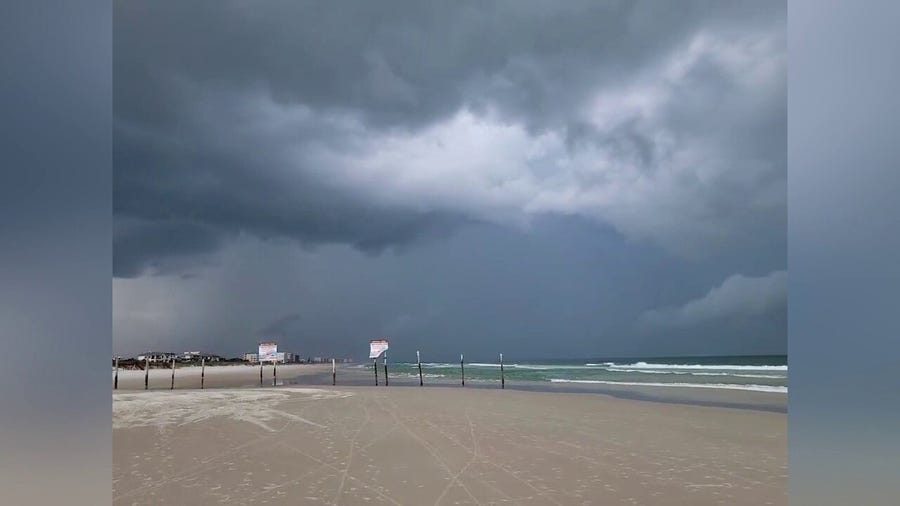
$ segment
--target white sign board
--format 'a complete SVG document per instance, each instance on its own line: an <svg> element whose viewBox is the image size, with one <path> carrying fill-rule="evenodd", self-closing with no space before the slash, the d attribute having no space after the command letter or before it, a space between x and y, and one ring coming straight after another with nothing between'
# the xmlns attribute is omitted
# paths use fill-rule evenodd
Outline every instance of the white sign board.
<svg viewBox="0 0 900 506"><path fill-rule="evenodd" d="M258 358L259 362L274 361L278 359L277 344L275 343L260 343L258 351Z"/></svg>
<svg viewBox="0 0 900 506"><path fill-rule="evenodd" d="M370 353L369 358L377 358L383 353L388 350L388 341L383 339L379 340L374 340L370 341Z"/></svg>

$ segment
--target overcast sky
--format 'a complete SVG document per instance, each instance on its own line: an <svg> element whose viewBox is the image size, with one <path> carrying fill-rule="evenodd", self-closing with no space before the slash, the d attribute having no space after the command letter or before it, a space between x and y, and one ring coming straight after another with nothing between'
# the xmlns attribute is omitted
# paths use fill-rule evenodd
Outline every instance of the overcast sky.
<svg viewBox="0 0 900 506"><path fill-rule="evenodd" d="M259 340L276 340L281 350L310 355L365 357L370 338L389 337L392 357L443 360L462 352L473 358L543 358L784 353L786 349L786 18L784 2L456 2L158 2L145 0L114 3L114 352L205 350L231 356L254 350Z"/></svg>

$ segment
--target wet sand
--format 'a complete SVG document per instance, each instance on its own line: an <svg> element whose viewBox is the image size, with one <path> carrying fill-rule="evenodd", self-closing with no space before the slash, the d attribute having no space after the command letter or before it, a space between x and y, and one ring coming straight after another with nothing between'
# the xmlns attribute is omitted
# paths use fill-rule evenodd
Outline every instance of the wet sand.
<svg viewBox="0 0 900 506"><path fill-rule="evenodd" d="M786 417L784 413L620 399L604 395L447 387L287 387L121 392L113 393L113 483L115 504L535 504L785 504L787 484Z"/></svg>
<svg viewBox="0 0 900 506"><path fill-rule="evenodd" d="M665 387L644 385L629 385L562 383L539 381L506 380L505 389L544 392L601 394L626 399L704 406L727 407L778 412L787 413L787 394L779 392L765 392L712 388ZM368 386L374 384L374 376L371 369L337 366L337 386ZM314 372L278 381L278 384L309 386L332 386L330 365L326 372ZM419 376L393 373L390 378L390 386L419 386ZM425 386L460 387L460 379L449 377L439 378L425 377ZM495 380L488 380L467 378L465 388L479 388L500 389L499 377ZM379 383L384 386L384 370L380 368Z"/></svg>

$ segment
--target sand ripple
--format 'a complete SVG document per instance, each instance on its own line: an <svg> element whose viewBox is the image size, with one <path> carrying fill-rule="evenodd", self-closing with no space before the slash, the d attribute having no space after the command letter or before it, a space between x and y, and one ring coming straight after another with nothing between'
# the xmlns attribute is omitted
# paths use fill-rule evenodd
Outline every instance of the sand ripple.
<svg viewBox="0 0 900 506"><path fill-rule="evenodd" d="M159 427L183 425L202 422L215 417L225 417L254 424L268 431L275 431L268 423L278 419L296 421L319 427L323 426L292 413L277 409L277 405L288 399L295 400L299 399L320 400L350 397L353 393L337 391L307 388L281 388L277 389L245 389L166 392L117 393L113 395L113 429L153 426Z"/></svg>

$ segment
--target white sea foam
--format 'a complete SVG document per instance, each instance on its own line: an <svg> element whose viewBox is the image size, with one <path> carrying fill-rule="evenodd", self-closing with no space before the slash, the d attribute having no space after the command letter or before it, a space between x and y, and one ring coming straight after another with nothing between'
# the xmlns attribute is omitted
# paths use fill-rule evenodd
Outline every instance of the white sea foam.
<svg viewBox="0 0 900 506"><path fill-rule="evenodd" d="M613 372L627 372L657 374L687 374L702 375L771 378L783 378L783 375L749 375L743 376L739 373L719 372L692 372L698 370L721 371L787 371L787 366L775 365L712 365L690 364L657 364L642 362L631 364L615 364L610 362L602 363L588 363L581 365L549 364L522 364L512 363L504 364L504 368L526 370L558 370L562 369L579 370L592 370L603 369ZM459 368L459 363L423 363L423 367L436 368ZM469 367L492 368L500 368L498 363L473 363L464 364Z"/></svg>
<svg viewBox="0 0 900 506"><path fill-rule="evenodd" d="M755 378L780 379L785 379L786 375L758 374L749 374L722 372L696 372L673 370L659 371L661 370L638 369L605 368L611 372L635 373L648 374L668 374L681 375L704 376L725 376L732 377Z"/></svg>
<svg viewBox="0 0 900 506"><path fill-rule="evenodd" d="M715 383L704 384L692 383L665 383L643 382L628 382L597 380L578 380L553 378L549 380L554 383L602 384L632 386L682 387L693 388L724 389L753 391L775 393L787 393L787 387L783 386L755 385L746 385Z"/></svg>
<svg viewBox="0 0 900 506"><path fill-rule="evenodd" d="M736 365L702 364L669 364L655 363L637 362L630 364L609 364L610 368L621 369L619 368L640 369L686 369L691 370L695 369L704 370L731 370L754 371L788 371L788 365Z"/></svg>

